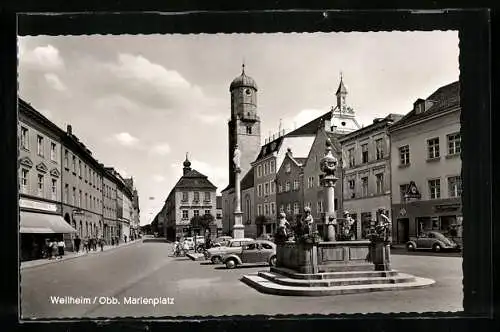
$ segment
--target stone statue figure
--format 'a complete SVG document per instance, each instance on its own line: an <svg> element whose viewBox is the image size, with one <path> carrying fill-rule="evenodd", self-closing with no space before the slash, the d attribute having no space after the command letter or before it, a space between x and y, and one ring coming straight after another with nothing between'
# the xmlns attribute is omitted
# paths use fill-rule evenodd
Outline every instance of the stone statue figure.
<svg viewBox="0 0 500 332"><path fill-rule="evenodd" d="M351 240L354 234L353 231L353 225L355 221L350 215L349 211L344 211L343 215L344 219L342 225L342 229L341 234L339 234L342 238L344 240Z"/></svg>
<svg viewBox="0 0 500 332"><path fill-rule="evenodd" d="M312 234L313 230L313 224L314 220L312 216L311 215L311 211L309 207L305 207L304 210L304 216L305 214L303 225L304 223L304 234Z"/></svg>
<svg viewBox="0 0 500 332"><path fill-rule="evenodd" d="M237 171L240 167L240 165L241 151L239 149L237 144L236 143L233 157L233 162Z"/></svg>
<svg viewBox="0 0 500 332"><path fill-rule="evenodd" d="M288 236L287 229L290 225L288 221L286 219L286 214L283 212L280 213L280 218L278 226L278 233L286 239Z"/></svg>
<svg viewBox="0 0 500 332"><path fill-rule="evenodd" d="M338 161L336 157L332 154L332 145L333 145L329 137L326 141L326 151L325 156L321 159L320 163L320 167L321 171L326 174L324 174L325 178L328 178L335 175L335 173L337 166Z"/></svg>

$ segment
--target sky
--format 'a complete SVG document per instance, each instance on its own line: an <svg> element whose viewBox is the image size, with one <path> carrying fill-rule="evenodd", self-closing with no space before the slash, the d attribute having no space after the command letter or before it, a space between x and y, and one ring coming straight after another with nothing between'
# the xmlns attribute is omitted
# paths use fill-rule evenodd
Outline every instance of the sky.
<svg viewBox="0 0 500 332"><path fill-rule="evenodd" d="M232 80L241 74L241 66L244 61L246 74L254 78L258 86L258 113L261 119L262 141L278 130L281 118L283 128L292 130L325 113L335 104L335 96L341 73L348 92L347 103L354 108L359 123L369 125L375 117L382 117L390 113L405 114L410 111L415 100L427 97L438 88L459 79L459 40L457 31L435 31L431 32L385 32L238 34L79 36L32 36L19 38L19 95L62 129L71 124L74 132L100 162L113 167L124 177L133 176L139 195L142 225L148 224L161 209L169 193L182 174L182 164L188 152L193 168L206 175L218 188L218 194L228 183L228 149L227 122L230 116L230 101L229 86Z"/></svg>

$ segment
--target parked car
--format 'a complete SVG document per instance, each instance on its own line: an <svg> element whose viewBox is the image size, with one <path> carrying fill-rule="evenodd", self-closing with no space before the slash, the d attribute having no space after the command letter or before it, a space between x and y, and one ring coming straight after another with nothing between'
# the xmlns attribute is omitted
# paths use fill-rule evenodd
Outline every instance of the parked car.
<svg viewBox="0 0 500 332"><path fill-rule="evenodd" d="M231 236L222 236L215 239L212 244L212 247L223 246L227 246L228 242L233 239Z"/></svg>
<svg viewBox="0 0 500 332"><path fill-rule="evenodd" d="M230 269L234 268L239 265L250 263L250 264L261 263L267 263L271 266L276 266L276 246L273 242L265 240L255 240L241 246L238 251L224 255L222 259L227 268Z"/></svg>
<svg viewBox="0 0 500 332"><path fill-rule="evenodd" d="M267 233L268 234L261 234L258 238L257 236L257 240L262 240L273 241L274 239L272 235Z"/></svg>
<svg viewBox="0 0 500 332"><path fill-rule="evenodd" d="M217 264L222 263L222 257L226 255L231 253L240 251L242 245L256 241L250 238L243 238L241 239L230 239L227 244L227 246L220 246L211 248L206 251L205 258L212 261L212 263Z"/></svg>
<svg viewBox="0 0 500 332"><path fill-rule="evenodd" d="M452 240L448 238L441 233L436 231L429 231L421 234L415 239L409 241L406 246L408 251L413 251L419 249L431 249L436 252L444 250L460 250L460 246Z"/></svg>

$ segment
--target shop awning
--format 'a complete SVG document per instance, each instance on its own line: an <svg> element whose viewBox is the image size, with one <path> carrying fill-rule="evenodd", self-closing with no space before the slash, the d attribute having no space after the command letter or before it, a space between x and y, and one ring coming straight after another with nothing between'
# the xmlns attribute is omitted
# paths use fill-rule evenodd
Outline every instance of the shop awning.
<svg viewBox="0 0 500 332"><path fill-rule="evenodd" d="M58 233L76 233L76 230L65 221L62 217L63 216L38 213L20 211L20 233L41 233L45 234Z"/></svg>

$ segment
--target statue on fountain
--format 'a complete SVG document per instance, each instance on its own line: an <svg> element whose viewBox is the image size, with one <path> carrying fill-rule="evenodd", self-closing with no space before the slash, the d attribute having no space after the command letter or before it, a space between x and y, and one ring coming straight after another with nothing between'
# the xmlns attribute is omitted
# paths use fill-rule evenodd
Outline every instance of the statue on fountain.
<svg viewBox="0 0 500 332"><path fill-rule="evenodd" d="M283 212L280 213L280 218L277 231L275 235L275 243L283 243L287 241L291 236L290 231L289 233L288 229L290 225L286 218L286 214Z"/></svg>
<svg viewBox="0 0 500 332"><path fill-rule="evenodd" d="M304 216L303 220L298 222L295 228L295 238L296 242L309 243L315 243L321 240L318 233L314 228L314 219L311 214L311 209L308 207L304 207Z"/></svg>
<svg viewBox="0 0 500 332"><path fill-rule="evenodd" d="M348 211L344 211L344 218L339 223L339 227L338 236L340 241L349 241L353 239L354 235L354 231L355 231L353 227L355 221L351 216L350 218L350 214Z"/></svg>

